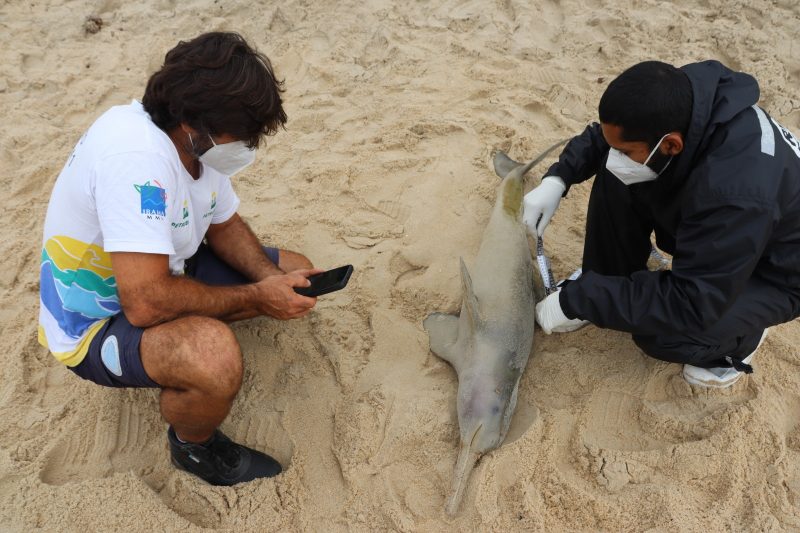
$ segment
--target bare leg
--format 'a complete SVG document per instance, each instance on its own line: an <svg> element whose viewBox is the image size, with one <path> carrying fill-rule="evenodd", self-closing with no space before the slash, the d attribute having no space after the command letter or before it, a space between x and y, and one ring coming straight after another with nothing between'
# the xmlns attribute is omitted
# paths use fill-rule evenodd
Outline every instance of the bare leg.
<svg viewBox="0 0 800 533"><path fill-rule="evenodd" d="M141 339L140 350L143 365L148 375L163 387L160 398L161 415L173 428L180 439L189 442L203 442L209 438L227 415L242 382L243 370L242 356L237 340L229 327L219 320L202 317L186 317L146 329Z"/></svg>
<svg viewBox="0 0 800 533"><path fill-rule="evenodd" d="M290 272L296 270L315 268L308 258L302 254L287 250L279 249L279 262L278 267L285 272Z"/></svg>

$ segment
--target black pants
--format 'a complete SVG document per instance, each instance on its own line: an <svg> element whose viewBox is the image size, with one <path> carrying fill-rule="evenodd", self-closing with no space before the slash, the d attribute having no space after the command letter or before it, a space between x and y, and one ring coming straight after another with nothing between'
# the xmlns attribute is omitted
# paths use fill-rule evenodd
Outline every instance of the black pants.
<svg viewBox="0 0 800 533"><path fill-rule="evenodd" d="M589 202L582 269L605 275L627 276L634 272L645 269L651 248L650 233L655 232L657 246L670 253L674 253L675 246L673 233L665 229L664 221L659 221L648 184L626 186L612 175L602 171L595 179ZM717 322L701 334L639 335L633 335L633 340L646 354L657 359L703 367L724 367L739 366L739 362L754 351L766 327L786 322L797 316L799 303L797 295L753 277L736 301Z"/></svg>

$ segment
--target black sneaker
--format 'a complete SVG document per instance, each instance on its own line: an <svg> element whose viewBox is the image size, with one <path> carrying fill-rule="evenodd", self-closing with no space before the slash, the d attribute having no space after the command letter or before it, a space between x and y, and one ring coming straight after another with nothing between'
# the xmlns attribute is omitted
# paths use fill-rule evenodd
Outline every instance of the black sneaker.
<svg viewBox="0 0 800 533"><path fill-rule="evenodd" d="M177 467L193 474L213 485L228 486L261 478L277 476L282 470L280 464L272 457L234 442L217 429L207 442L202 444L180 442L172 427L168 427L168 436L172 463Z"/></svg>

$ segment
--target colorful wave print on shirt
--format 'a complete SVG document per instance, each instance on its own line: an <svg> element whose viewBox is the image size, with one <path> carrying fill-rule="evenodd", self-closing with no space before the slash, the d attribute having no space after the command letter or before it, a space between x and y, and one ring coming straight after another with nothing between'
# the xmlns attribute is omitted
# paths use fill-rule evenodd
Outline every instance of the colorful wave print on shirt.
<svg viewBox="0 0 800 533"><path fill-rule="evenodd" d="M118 314L121 309L118 296L116 283L111 266L110 255L97 245L84 243L66 236L55 236L46 241L42 254L40 277L40 293L42 304L55 319L60 329L69 337L79 339L96 321Z"/></svg>

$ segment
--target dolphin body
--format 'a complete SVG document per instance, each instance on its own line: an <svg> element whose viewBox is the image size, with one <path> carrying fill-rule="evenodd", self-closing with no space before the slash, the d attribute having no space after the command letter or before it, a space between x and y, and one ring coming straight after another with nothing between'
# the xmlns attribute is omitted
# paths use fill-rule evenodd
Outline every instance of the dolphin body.
<svg viewBox="0 0 800 533"><path fill-rule="evenodd" d="M430 347L435 354L452 365L458 376L457 412L460 430L460 449L453 478L452 493L446 505L447 514L453 515L457 512L471 471L481 455L499 447L506 436L516 404L518 385L531 351L534 332L534 309L536 301L534 289L534 267L522 218L523 177L532 167L564 142L559 142L528 164L522 165L498 150L493 158L495 172L503 179L497 189L497 198L470 275L462 258L460 262L463 297L461 311L458 316L434 312L424 320L423 325L429 335Z"/></svg>

